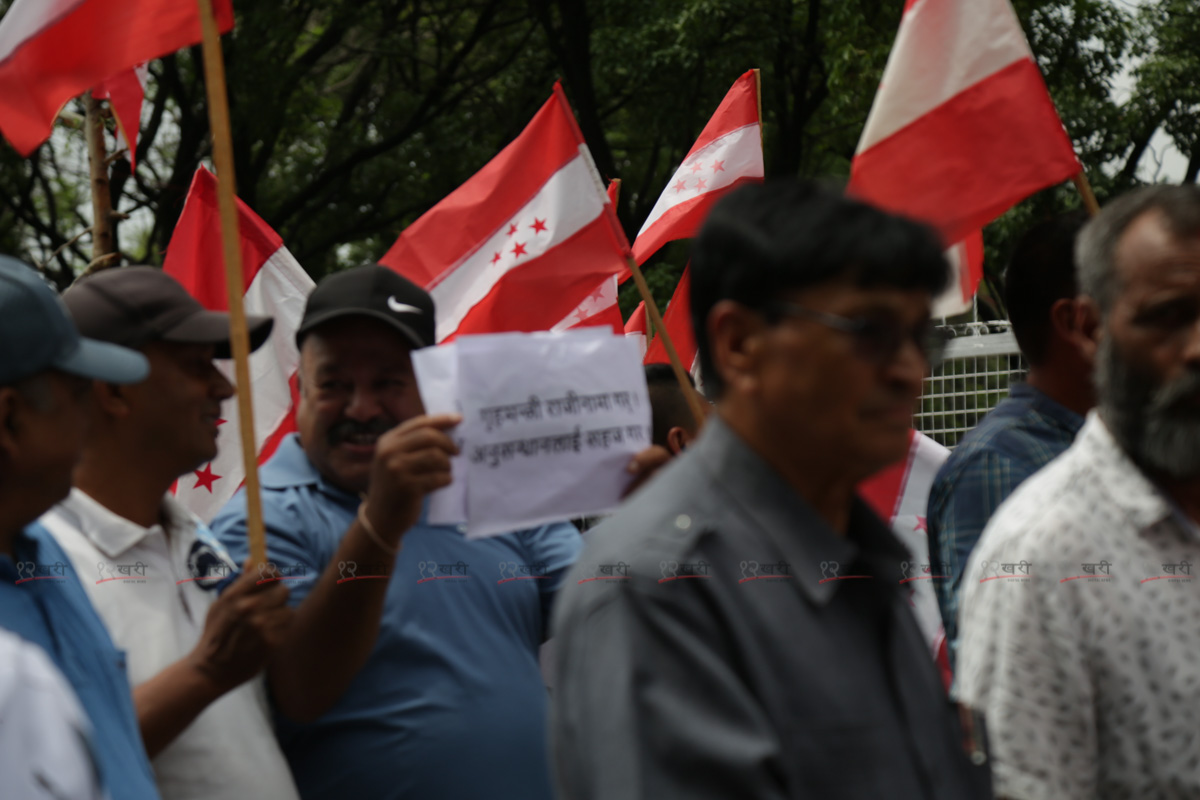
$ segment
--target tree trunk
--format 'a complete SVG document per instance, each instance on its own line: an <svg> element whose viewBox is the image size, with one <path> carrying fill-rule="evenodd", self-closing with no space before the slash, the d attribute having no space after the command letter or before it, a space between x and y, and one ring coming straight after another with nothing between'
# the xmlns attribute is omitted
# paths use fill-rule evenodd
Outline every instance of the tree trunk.
<svg viewBox="0 0 1200 800"><path fill-rule="evenodd" d="M93 244L92 261L88 266L87 272L115 265L119 257L115 243L105 137L104 112L101 102L89 92L85 96L86 118L86 129L93 213L92 240Z"/></svg>

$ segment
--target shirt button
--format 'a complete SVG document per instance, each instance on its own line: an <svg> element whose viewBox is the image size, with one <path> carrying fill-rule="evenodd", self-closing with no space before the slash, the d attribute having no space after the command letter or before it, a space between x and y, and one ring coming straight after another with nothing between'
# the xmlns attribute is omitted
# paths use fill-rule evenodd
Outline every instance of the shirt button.
<svg viewBox="0 0 1200 800"><path fill-rule="evenodd" d="M686 530L690 528L691 524L691 520L689 516L685 514L682 514L676 517L675 526L681 530Z"/></svg>

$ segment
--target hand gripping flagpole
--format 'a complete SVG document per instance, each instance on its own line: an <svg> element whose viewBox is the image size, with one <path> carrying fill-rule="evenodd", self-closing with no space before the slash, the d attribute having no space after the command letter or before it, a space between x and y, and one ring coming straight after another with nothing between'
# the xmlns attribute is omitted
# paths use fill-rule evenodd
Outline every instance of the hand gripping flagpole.
<svg viewBox="0 0 1200 800"><path fill-rule="evenodd" d="M218 202L223 244L230 321L231 347L234 360L239 420L245 477L248 546L252 564L266 563L266 549L257 464L257 454L249 363L249 338L243 301L244 283L236 202L236 187L226 82L220 38L211 0L199 0L204 68L214 160L216 169Z"/></svg>

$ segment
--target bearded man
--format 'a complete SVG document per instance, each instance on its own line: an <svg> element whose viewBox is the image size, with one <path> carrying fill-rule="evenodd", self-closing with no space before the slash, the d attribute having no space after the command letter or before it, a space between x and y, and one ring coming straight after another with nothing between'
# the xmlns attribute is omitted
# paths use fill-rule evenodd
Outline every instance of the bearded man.
<svg viewBox="0 0 1200 800"><path fill-rule="evenodd" d="M1191 567L1200 561L1200 187L1154 186L1120 197L1084 228L1077 243L1080 339L1094 362L1098 405L1067 452L1025 482L997 512L983 533L964 580L958 677L959 699L984 715L990 740L994 785L999 798L1200 797L1199 735L1191 711L1200 696L1200 600Z"/></svg>

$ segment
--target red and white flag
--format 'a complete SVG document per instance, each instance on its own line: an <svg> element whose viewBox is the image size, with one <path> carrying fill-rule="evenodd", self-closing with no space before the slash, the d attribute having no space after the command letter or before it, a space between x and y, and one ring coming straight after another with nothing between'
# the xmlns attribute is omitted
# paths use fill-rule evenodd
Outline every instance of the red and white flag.
<svg viewBox="0 0 1200 800"><path fill-rule="evenodd" d="M119 73L202 40L197 2L186 0L15 0L0 22L0 131L21 155L27 156L50 135L55 119L64 103ZM220 32L231 31L234 21L231 0L212 0Z"/></svg>
<svg viewBox="0 0 1200 800"><path fill-rule="evenodd" d="M277 233L238 199L239 226L245 285L244 305L246 313L271 316L275 320L271 338L250 357L256 440L260 465L271 456L284 436L295 430L294 409L296 398L295 374L300 360L294 340L307 298L315 284L286 248ZM227 311L228 304L215 178L203 165L196 172L182 213L166 253L164 270L178 280L207 309ZM181 477L176 485L176 496L186 507L208 522L242 484L244 476L236 398L226 400L219 432L217 457L190 476ZM227 377L234 379L233 362L220 364Z"/></svg>
<svg viewBox="0 0 1200 800"><path fill-rule="evenodd" d="M698 349L693 330L690 306L690 265L685 269L663 316L663 322L679 357L682 366L695 376L697 369ZM661 363L670 363L661 335L656 335L650 344L644 358L644 364Z"/></svg>
<svg viewBox="0 0 1200 800"><path fill-rule="evenodd" d="M750 69L735 82L673 176L644 223L633 245L634 258L640 266L666 242L694 236L711 206L723 195L745 180L761 180L764 174L761 129L758 101L758 72Z"/></svg>
<svg viewBox="0 0 1200 800"><path fill-rule="evenodd" d="M910 591L910 604L932 654L937 655L942 631L942 622L933 581L941 578L931 573L926 523L926 510L930 491L937 472L949 456L949 450L923 434L910 430L909 448L905 459L885 469L859 484L858 493L880 518L888 522L893 532L909 549L912 559L903 565L905 574L899 578Z"/></svg>
<svg viewBox="0 0 1200 800"><path fill-rule="evenodd" d="M380 262L429 290L438 310L437 338L440 343L459 334L548 330L565 318L606 279L627 269L628 244L560 85L555 85L553 94L522 133L481 170L406 229Z"/></svg>
<svg viewBox="0 0 1200 800"><path fill-rule="evenodd" d="M852 164L849 193L889 210L934 224L948 244L960 242L1033 192L1068 179L1082 170L1009 0L907 0L898 34Z"/></svg>
<svg viewBox="0 0 1200 800"><path fill-rule="evenodd" d="M550 330L557 331L580 327L590 327L609 326L618 335L623 333L624 324L618 305L618 286L632 274L626 268L622 274L607 279L602 283L569 314ZM609 200L615 210L621 183L620 179L612 179L606 191Z"/></svg>
<svg viewBox="0 0 1200 800"><path fill-rule="evenodd" d="M984 249L981 231L976 230L965 239L947 250L946 256L952 267L951 282L947 288L932 304L931 314L933 318L951 317L965 312L971 309L973 300L983 276Z"/></svg>
<svg viewBox="0 0 1200 800"><path fill-rule="evenodd" d="M647 325L645 305L643 300L637 306L624 326L624 332L626 336L638 339L642 355L644 356L647 350Z"/></svg>
<svg viewBox="0 0 1200 800"><path fill-rule="evenodd" d="M115 119L118 125L117 147L127 146L131 168L136 170L136 149L146 85L149 77L148 65L144 64L112 76L93 89L93 96L98 99L108 99Z"/></svg>

